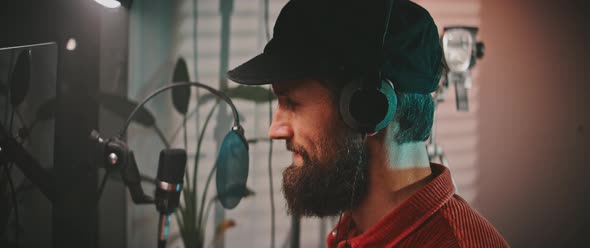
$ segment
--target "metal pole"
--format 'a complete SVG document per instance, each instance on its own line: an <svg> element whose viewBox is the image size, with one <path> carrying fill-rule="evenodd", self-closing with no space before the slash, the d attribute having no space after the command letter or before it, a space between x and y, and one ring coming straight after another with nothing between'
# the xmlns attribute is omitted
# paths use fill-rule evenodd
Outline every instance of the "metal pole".
<svg viewBox="0 0 590 248"><path fill-rule="evenodd" d="M292 215L291 222L291 248L299 248L300 246L300 216L296 215Z"/></svg>
<svg viewBox="0 0 590 248"><path fill-rule="evenodd" d="M231 16L233 9L233 0L220 0L221 26L221 38L219 79L220 77L219 88L221 90L228 88L226 75L225 75L229 68L229 61L231 20ZM229 126L230 121L227 112L226 104L219 105L217 124L215 131L216 147L220 147L224 137L230 127ZM214 221L215 225L223 222L225 218L225 212L220 204L216 204L215 211L215 217ZM225 237L221 235L215 242L215 247L223 248Z"/></svg>

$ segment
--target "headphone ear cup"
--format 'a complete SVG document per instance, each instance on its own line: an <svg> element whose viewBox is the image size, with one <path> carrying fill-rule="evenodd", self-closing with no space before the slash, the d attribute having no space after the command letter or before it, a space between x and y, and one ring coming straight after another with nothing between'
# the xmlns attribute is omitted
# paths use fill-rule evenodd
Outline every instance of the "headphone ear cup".
<svg viewBox="0 0 590 248"><path fill-rule="evenodd" d="M355 130L360 130L362 124L358 121L356 117L352 115L351 106L353 104L357 104L352 102L352 96L357 92L362 90L362 84L358 81L353 81L346 84L343 88L340 95L339 104L340 113L342 118L346 125Z"/></svg>
<svg viewBox="0 0 590 248"><path fill-rule="evenodd" d="M397 110L397 104L398 100L394 88L393 83L387 79L381 79L381 87L379 88L379 92L384 95L387 101L387 111L384 118L375 126L374 132L377 132L385 128L393 119Z"/></svg>
<svg viewBox="0 0 590 248"><path fill-rule="evenodd" d="M345 123L351 128L362 132L371 133L377 132L386 127L394 117L397 105L397 98L394 91L393 86L388 80L382 80L379 90L366 89L360 80L351 82L344 87L340 96L340 113Z"/></svg>

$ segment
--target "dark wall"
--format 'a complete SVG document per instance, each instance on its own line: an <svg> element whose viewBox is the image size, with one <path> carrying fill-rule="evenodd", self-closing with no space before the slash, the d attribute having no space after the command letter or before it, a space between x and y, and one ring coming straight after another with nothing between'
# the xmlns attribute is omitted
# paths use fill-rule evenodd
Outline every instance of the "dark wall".
<svg viewBox="0 0 590 248"><path fill-rule="evenodd" d="M587 72L590 67L590 48L590 30L587 19L590 9L588 1L508 1L482 0L481 15L481 36L487 46L486 55L479 65L480 74L479 145L478 165L481 169L479 184L480 196L476 201L476 207L493 222L513 247L581 247L590 244L590 181L588 177L590 173L590 110L590 80Z"/></svg>
<svg viewBox="0 0 590 248"><path fill-rule="evenodd" d="M57 91L59 102L56 113L55 148L54 164L52 173L57 191L57 198L53 205L52 229L45 231L52 234L52 244L46 244L46 247L97 247L99 244L99 219L96 194L99 174L96 163L90 159L90 151L89 134L92 129L97 129L99 125L99 107L95 100L100 88L115 91L124 90L119 94L126 95L127 61L127 33L128 19L119 17L105 22L104 18L114 17L113 13L93 1L65 0L39 1L25 0L3 1L0 13L0 47L12 46L45 42L56 42L58 46L58 66ZM109 237L111 247L125 246L125 232L109 233L108 230L125 230L125 195L120 193L123 189L120 186L108 189L113 194L117 194L114 198L106 196L110 204L106 210L101 208L103 214L102 218L117 217L116 220L100 221L113 228L100 228L114 237ZM73 37L78 45L74 51L65 50L66 42ZM112 80L108 78L116 71L122 80ZM102 32L115 31L115 36L105 36ZM108 51L122 53L124 56L116 56L105 52ZM101 80L109 84L101 87ZM102 128L109 128L103 120Z"/></svg>
<svg viewBox="0 0 590 248"><path fill-rule="evenodd" d="M127 96L128 78L128 58L129 12L127 8L107 9L101 7L100 40L100 60L99 81L101 93L123 96ZM121 180L113 180L117 175L112 175L107 183L101 198L99 206L98 219L98 247L110 248L127 247L127 190ZM99 115L98 130L103 137L113 137L120 129L124 123L125 119L120 116L115 115L112 111L101 107L99 110Z"/></svg>

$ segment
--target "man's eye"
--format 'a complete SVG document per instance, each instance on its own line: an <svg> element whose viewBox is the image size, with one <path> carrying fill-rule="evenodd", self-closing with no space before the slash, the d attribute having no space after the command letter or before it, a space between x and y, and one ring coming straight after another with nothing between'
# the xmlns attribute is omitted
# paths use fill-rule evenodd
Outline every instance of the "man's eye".
<svg viewBox="0 0 590 248"><path fill-rule="evenodd" d="M291 99L287 99L287 105L290 109L294 109L295 108L297 104L293 101Z"/></svg>
<svg viewBox="0 0 590 248"><path fill-rule="evenodd" d="M279 104L288 109L293 110L297 105L297 103L290 99L285 97L286 98L279 99Z"/></svg>

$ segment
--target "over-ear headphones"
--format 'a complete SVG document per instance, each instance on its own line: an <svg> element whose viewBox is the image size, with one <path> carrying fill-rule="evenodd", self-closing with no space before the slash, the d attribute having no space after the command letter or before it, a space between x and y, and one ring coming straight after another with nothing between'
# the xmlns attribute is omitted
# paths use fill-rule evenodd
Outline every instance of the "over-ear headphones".
<svg viewBox="0 0 590 248"><path fill-rule="evenodd" d="M382 77L381 69L382 61L378 61L376 71L377 76L371 79L352 80L345 85L340 95L340 112L343 119L346 124L353 129L366 134L376 133L386 127L395 116L397 105L397 98L393 84L389 79ZM383 34L380 52L384 52L385 37L389 27L389 22L393 6L394 0L387 0L387 10L385 18L385 26ZM382 58L379 53L378 58Z"/></svg>
<svg viewBox="0 0 590 248"><path fill-rule="evenodd" d="M397 99L392 82L387 79L382 79L378 88L368 87L366 82L359 80L355 80L346 84L340 95L340 113L345 123L351 128L368 134L377 132L386 127L395 116L397 105Z"/></svg>

